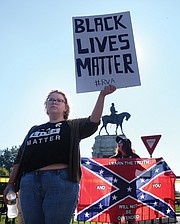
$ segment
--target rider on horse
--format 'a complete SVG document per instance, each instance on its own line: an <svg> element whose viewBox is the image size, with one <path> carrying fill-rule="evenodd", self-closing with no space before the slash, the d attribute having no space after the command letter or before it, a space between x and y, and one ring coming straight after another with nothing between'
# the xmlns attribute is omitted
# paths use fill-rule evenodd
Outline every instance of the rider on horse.
<svg viewBox="0 0 180 224"><path fill-rule="evenodd" d="M117 115L115 114L119 111L116 111L114 104L115 103L112 103L110 109L111 114L110 115L115 123L116 123L117 119Z"/></svg>

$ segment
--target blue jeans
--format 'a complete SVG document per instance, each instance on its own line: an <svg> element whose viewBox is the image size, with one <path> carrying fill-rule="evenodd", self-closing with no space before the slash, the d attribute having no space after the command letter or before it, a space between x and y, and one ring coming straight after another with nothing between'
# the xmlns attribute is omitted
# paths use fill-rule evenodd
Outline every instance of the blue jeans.
<svg viewBox="0 0 180 224"><path fill-rule="evenodd" d="M71 182L69 179L68 168L63 169L44 171L35 171L24 174L21 180L20 189L20 200L23 217L24 221L24 224L51 224L49 223L58 224L69 224L70 222L78 202L79 190L79 183Z"/></svg>

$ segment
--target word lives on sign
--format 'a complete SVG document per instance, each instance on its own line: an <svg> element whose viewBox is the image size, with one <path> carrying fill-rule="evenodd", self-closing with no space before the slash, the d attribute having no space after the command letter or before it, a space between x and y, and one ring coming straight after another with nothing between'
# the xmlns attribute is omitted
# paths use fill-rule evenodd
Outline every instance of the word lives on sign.
<svg viewBox="0 0 180 224"><path fill-rule="evenodd" d="M93 16L73 17L74 50L75 60L76 88L77 93L97 91L102 89L106 85L112 84L118 88L137 86L141 85L140 80L137 60L131 20L130 16L130 12L119 13Z"/></svg>

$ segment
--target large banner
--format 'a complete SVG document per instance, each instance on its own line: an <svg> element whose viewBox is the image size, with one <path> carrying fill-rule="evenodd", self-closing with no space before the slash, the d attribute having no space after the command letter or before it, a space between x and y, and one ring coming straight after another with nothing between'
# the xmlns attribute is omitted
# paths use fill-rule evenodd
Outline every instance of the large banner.
<svg viewBox="0 0 180 224"><path fill-rule="evenodd" d="M74 50L75 61L76 89L77 93L96 91L101 90L106 85L111 84L119 88L138 86L140 85L140 80L138 67L135 47L132 27L130 15L129 11L120 13L101 15L77 17L73 17Z"/></svg>
<svg viewBox="0 0 180 224"><path fill-rule="evenodd" d="M117 159L113 158L109 159L105 158L82 158L82 166L83 176L81 182L81 187L78 207L77 210L77 221L112 222L117 222L149 220L164 217L175 218L175 193L174 186L176 177L167 164L162 158L152 159Z"/></svg>

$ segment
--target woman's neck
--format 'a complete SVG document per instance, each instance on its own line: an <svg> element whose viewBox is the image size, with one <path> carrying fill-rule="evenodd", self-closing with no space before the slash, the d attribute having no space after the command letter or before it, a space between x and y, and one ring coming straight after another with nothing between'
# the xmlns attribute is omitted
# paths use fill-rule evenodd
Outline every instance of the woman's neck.
<svg viewBox="0 0 180 224"><path fill-rule="evenodd" d="M51 116L50 115L49 120L51 123L55 123L60 122L65 120L64 117L56 116Z"/></svg>

